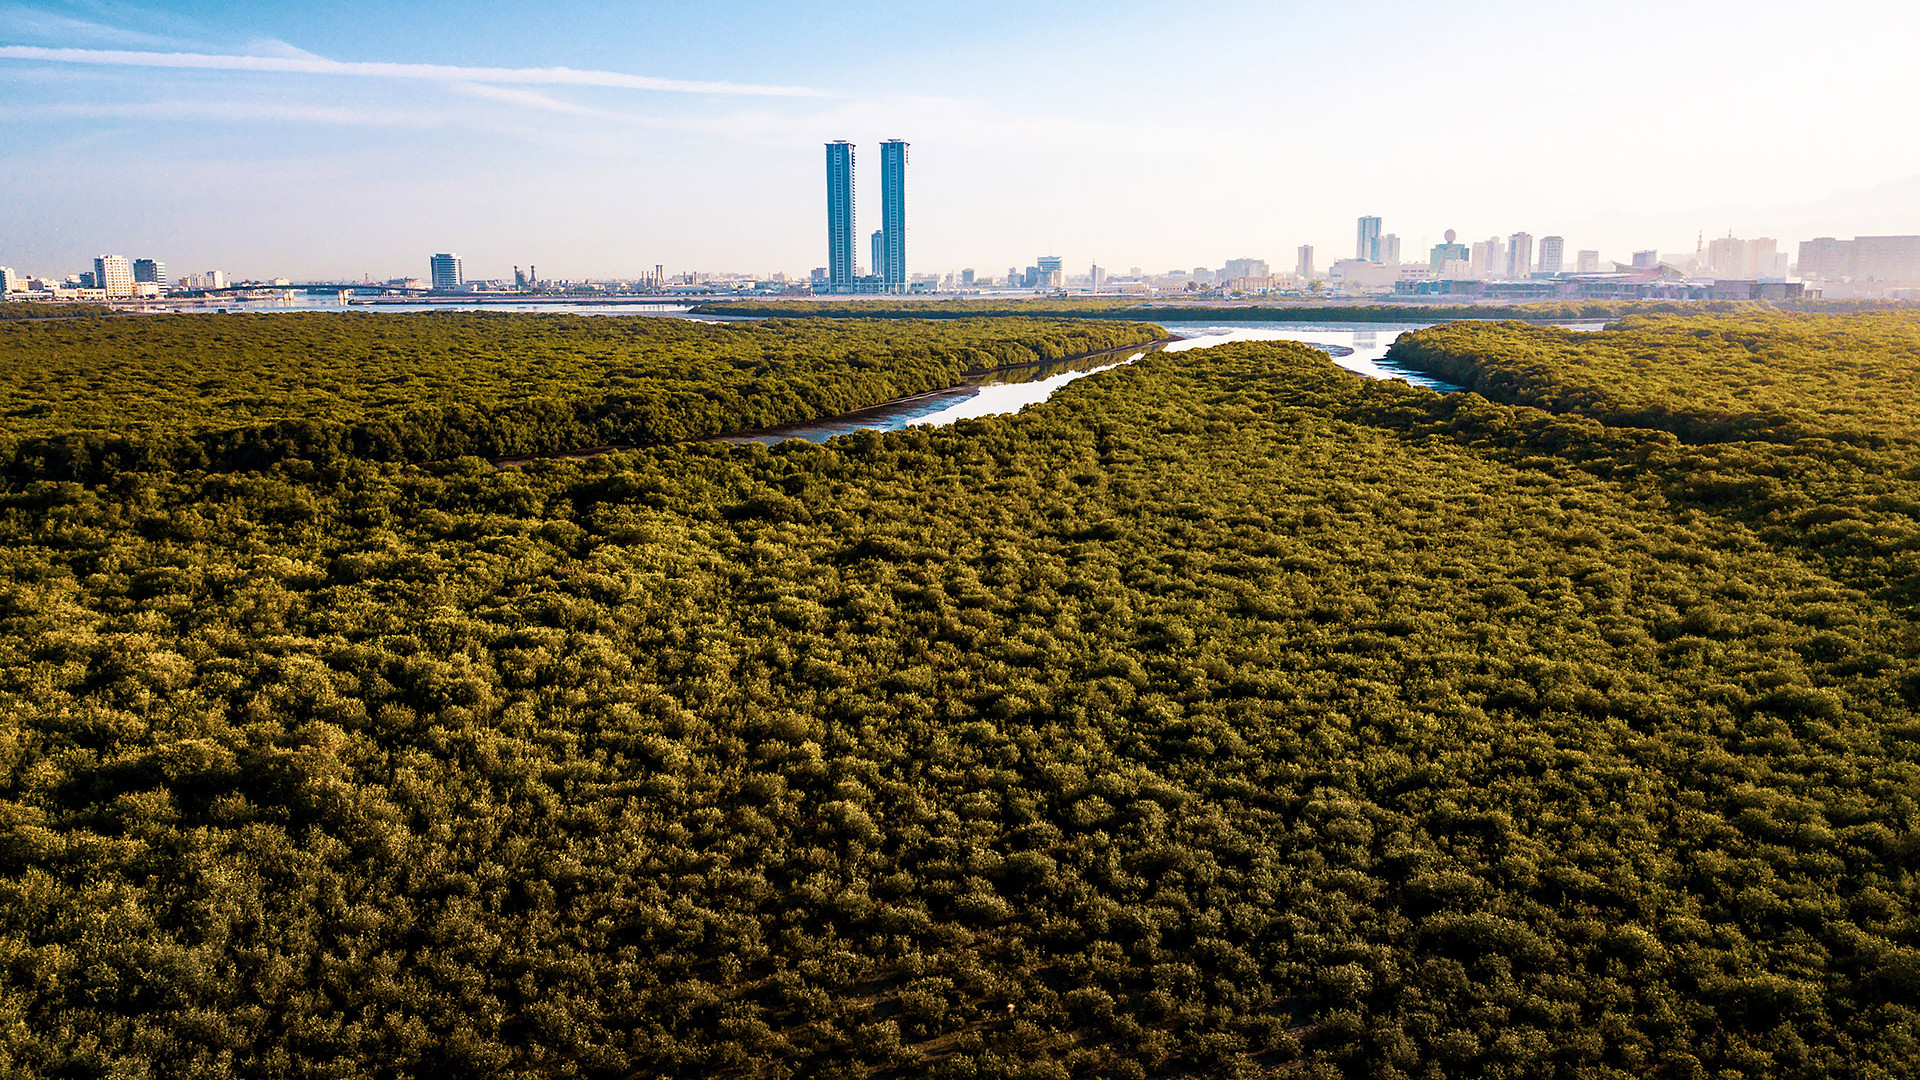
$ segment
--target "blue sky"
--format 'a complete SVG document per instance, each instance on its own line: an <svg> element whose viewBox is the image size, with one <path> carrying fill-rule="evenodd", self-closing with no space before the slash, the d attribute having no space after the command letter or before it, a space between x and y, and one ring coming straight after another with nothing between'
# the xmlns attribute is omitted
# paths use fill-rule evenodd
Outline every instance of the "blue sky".
<svg viewBox="0 0 1920 1080"><path fill-rule="evenodd" d="M64 275L103 251L162 257L176 274L216 267L247 276L389 276L422 273L428 252L459 250L474 276L504 276L531 261L547 276L633 275L650 268L803 272L824 261L820 142L845 137L862 145L861 230L874 226L878 140L910 140L913 269L1002 271L1044 252L1121 269L1191 267L1249 255L1290 266L1296 244L1315 243L1322 264L1350 252L1354 216L1380 213L1411 255L1453 227L1467 240L1524 229L1623 259L1633 248L1690 249L1696 232L1778 236L1785 245L1815 235L1920 231L1920 144L1906 134L1915 90L1909 54L1920 22L1910 5L1852 0L1599 6L1505 2L1188 5L1165 3L774 4L0 3L0 184L6 189L0 264Z"/></svg>

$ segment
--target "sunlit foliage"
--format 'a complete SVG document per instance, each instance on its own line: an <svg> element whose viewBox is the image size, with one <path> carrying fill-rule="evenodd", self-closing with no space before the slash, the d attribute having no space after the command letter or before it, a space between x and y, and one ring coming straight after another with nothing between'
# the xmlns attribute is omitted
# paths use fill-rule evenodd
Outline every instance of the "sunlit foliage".
<svg viewBox="0 0 1920 1080"><path fill-rule="evenodd" d="M1763 540L1904 608L1920 603L1920 397L1920 312L1873 312L1842 316L1750 312L1735 318L1626 318L1598 334L1507 324L1457 324L1404 335L1392 347L1391 359L1441 376L1501 402L1546 410L1591 418L1583 433L1563 431L1545 450L1602 475L1632 476L1678 503L1741 522Z"/></svg>
<svg viewBox="0 0 1920 1080"><path fill-rule="evenodd" d="M46 319L91 318L112 315L115 310L105 305L99 304L8 301L0 303L0 322Z"/></svg>
<svg viewBox="0 0 1920 1080"><path fill-rule="evenodd" d="M781 321L712 325L678 319L457 312L365 315L277 313L85 319L0 327L0 467L21 478L102 479L126 469L256 466L287 458L423 461L469 454L491 457L534 454L605 444L647 445L837 414L905 395L952 386L967 372L1094 353L1166 337L1164 329L1143 324L971 320L925 325L875 321L838 326Z"/></svg>
<svg viewBox="0 0 1920 1080"><path fill-rule="evenodd" d="M1920 725L1913 617L1818 542L1790 544L1662 471L1684 447L1673 434L1350 377L1306 347L1265 343L1159 356L1079 382L1021 416L772 448L690 444L500 470L472 457L426 466L290 459L247 473L123 473L107 483L15 482L0 512L0 1068L19 1076L1540 1076L1901 1076L1920 1058Z"/></svg>

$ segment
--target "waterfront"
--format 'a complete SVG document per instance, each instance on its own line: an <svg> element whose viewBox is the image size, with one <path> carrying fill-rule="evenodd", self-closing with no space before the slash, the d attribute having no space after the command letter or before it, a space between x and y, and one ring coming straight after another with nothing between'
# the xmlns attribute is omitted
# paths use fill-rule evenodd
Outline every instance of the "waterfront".
<svg viewBox="0 0 1920 1080"><path fill-rule="evenodd" d="M736 433L714 441L769 444L795 438L818 442L859 430L895 430L918 425L944 426L962 419L1011 413L1044 401L1073 381L1137 361L1150 352L1178 353L1238 342L1261 341L1295 341L1328 353L1334 363L1357 374L1376 379L1396 379L1442 393L1458 391L1460 387L1387 362L1386 351L1400 334L1434 324L1415 324L1335 328L1277 323L1226 324L1163 322L1176 339L1144 349L1121 362L1099 357L1079 364L1053 365L1038 369L994 373L951 389L905 398L839 416L770 430Z"/></svg>
<svg viewBox="0 0 1920 1080"><path fill-rule="evenodd" d="M1159 323L1181 339L1168 347L1173 352L1239 342L1268 341L1293 341L1321 348L1331 354L1335 365L1373 379L1394 379L1443 393L1458 391L1461 387L1386 361L1387 350L1401 334L1435 325L1434 323L1324 325L1274 322L1262 323L1214 323L1169 321Z"/></svg>
<svg viewBox="0 0 1920 1080"><path fill-rule="evenodd" d="M1140 360L1150 352L1178 353L1244 341L1295 341L1327 353L1338 366L1372 378L1400 380L1446 393L1460 388L1384 361L1386 349L1402 333L1428 324L1355 329L1302 328L1280 323L1226 325L1162 322L1176 339L1150 346L1119 362L1103 356L1064 364L991 373L949 389L905 398L822 420L719 437L715 441L768 444L795 438L818 442L859 430L895 430L918 425L943 426L964 419L1012 413L1044 401L1073 381Z"/></svg>
<svg viewBox="0 0 1920 1080"><path fill-rule="evenodd" d="M1106 355L1048 365L988 373L946 389L916 395L814 421L717 437L714 441L770 444L794 438L817 442L861 430L891 431L919 425L944 426L963 419L1014 413L1045 400L1073 381L1133 362L1154 351L1176 353L1240 342L1292 341L1325 351L1336 365L1367 378L1397 380L1442 393L1458 392L1459 386L1389 362L1387 352L1401 334L1435 325L1431 322L1380 324L1326 324L1287 322L1219 322L1160 320L1176 340L1151 346L1122 361ZM301 297L291 300L246 302L228 310L254 312L297 311L353 311L391 313L461 310L665 317L712 323L758 320L749 316L692 316L686 306L645 303L582 306L550 302L461 306L442 304L342 305L330 297ZM1598 330L1605 324L1598 321L1562 324L1573 329Z"/></svg>

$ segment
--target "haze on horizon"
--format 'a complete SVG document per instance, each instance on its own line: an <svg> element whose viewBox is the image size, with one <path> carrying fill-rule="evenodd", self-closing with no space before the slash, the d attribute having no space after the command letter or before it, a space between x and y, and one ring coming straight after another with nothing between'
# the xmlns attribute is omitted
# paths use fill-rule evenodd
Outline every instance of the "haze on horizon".
<svg viewBox="0 0 1920 1080"><path fill-rule="evenodd" d="M471 278L503 277L532 262L551 277L632 277L652 268L802 273L825 262L821 142L843 138L859 143L859 232L878 226L878 141L910 140L911 269L1003 271L1040 253L1154 271L1253 256L1291 267L1296 245L1314 243L1321 266L1352 253L1354 217L1378 213L1412 259L1451 227L1466 241L1523 230L1624 260L1632 249L1691 250L1696 232L1777 237L1784 251L1813 236L1920 232L1920 146L1904 130L1920 11L1897 3L1677 3L1606 10L1485 0L1438 5L1373 0L1337 5L1286 2L1207 11L1136 0L911 8L873 3L648 6L582 3L554 13L520 4L167 5L58 0L0 5L0 64L9 92L0 110L0 179L7 191L0 264L58 276L105 252L164 258L175 275L214 266L241 276L339 277L420 275L431 251L460 251Z"/></svg>

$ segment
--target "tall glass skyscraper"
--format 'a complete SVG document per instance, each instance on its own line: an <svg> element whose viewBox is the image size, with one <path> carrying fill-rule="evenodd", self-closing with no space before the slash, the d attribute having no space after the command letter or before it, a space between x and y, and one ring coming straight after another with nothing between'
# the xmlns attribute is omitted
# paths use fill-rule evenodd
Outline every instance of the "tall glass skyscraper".
<svg viewBox="0 0 1920 1080"><path fill-rule="evenodd" d="M1356 259L1372 262L1379 262L1379 248L1382 231L1382 219L1377 216L1361 216L1357 222L1357 230Z"/></svg>
<svg viewBox="0 0 1920 1080"><path fill-rule="evenodd" d="M884 262L876 265L876 272L882 276L883 286L887 292L905 292L907 285L906 224L906 175L909 143L895 139L881 143L882 193L882 220L881 227Z"/></svg>
<svg viewBox="0 0 1920 1080"><path fill-rule="evenodd" d="M856 248L855 233L854 176L855 160L853 144L842 140L826 143L828 251L828 286L835 292L852 292L855 275Z"/></svg>
<svg viewBox="0 0 1920 1080"><path fill-rule="evenodd" d="M430 276L432 288L437 291L453 290L461 287L464 283L462 261L459 255L451 253L437 253L430 257Z"/></svg>

